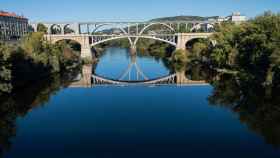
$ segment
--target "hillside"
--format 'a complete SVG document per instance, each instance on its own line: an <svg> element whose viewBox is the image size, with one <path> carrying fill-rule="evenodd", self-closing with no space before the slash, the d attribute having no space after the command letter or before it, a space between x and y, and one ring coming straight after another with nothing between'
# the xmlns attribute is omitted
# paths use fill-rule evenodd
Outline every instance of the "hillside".
<svg viewBox="0 0 280 158"><path fill-rule="evenodd" d="M168 17L156 18L149 21L203 21L211 19L216 19L219 17L217 16L206 17L196 16L176 16L172 17Z"/></svg>

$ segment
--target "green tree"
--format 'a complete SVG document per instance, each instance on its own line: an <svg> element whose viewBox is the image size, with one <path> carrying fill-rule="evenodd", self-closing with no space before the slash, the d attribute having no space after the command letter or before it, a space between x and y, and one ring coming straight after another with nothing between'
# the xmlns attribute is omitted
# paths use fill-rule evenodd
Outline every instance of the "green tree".
<svg viewBox="0 0 280 158"><path fill-rule="evenodd" d="M65 27L64 30L65 35L66 34L70 34L76 32L74 30L68 27Z"/></svg>
<svg viewBox="0 0 280 158"><path fill-rule="evenodd" d="M11 92L12 88L11 82L11 66L12 66L10 61L11 53L11 48L4 44L5 43L0 43L0 96L2 91L2 93L7 93Z"/></svg>
<svg viewBox="0 0 280 158"><path fill-rule="evenodd" d="M216 26L215 30L218 31L211 37L213 41L216 41L216 45L212 47L208 47L207 55L210 62L214 67L222 69L233 70L237 71L241 73L245 73L249 78L254 80L260 83L268 84L272 84L272 83L279 74L279 66L280 34L280 14L274 14L270 12L266 12L266 13L240 25L235 25L231 23L223 23L217 26ZM197 49L197 48L193 51L200 56L205 52L204 49Z"/></svg>
<svg viewBox="0 0 280 158"><path fill-rule="evenodd" d="M188 62L187 53L189 53L188 51L180 49L176 50L175 50L172 55L171 60L171 62L173 66L172 66L175 71L184 71L187 63Z"/></svg>
<svg viewBox="0 0 280 158"><path fill-rule="evenodd" d="M190 51L189 55L187 56L191 59L189 60L198 61L204 61L204 57L205 59L208 55L208 47L211 46L210 41L204 40L198 40L198 42L195 42L192 46L189 51Z"/></svg>
<svg viewBox="0 0 280 158"><path fill-rule="evenodd" d="M44 24L40 23L37 25L37 31L40 32L47 33L48 29Z"/></svg>

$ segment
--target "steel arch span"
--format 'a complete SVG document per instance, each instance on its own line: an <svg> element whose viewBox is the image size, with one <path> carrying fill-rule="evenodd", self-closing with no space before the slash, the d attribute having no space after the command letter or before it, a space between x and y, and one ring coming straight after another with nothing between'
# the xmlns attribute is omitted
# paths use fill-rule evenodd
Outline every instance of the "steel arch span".
<svg viewBox="0 0 280 158"><path fill-rule="evenodd" d="M172 26L162 22L154 22L156 23L151 23L146 26L140 31L138 35L140 35L140 37L138 37L134 40L134 45L136 45L139 39L140 38L141 38L141 37L144 33L146 31L151 27L155 25L160 25L164 26L170 30L172 34L173 33L174 35L175 31L175 30Z"/></svg>
<svg viewBox="0 0 280 158"><path fill-rule="evenodd" d="M131 40L129 40L130 44L132 48L136 48L137 43L138 39L142 38L145 39L151 39L167 43L171 45L176 46L176 36L174 35L148 35L134 36L130 35L126 36L125 35L117 36L107 36L99 35L101 36L96 35L98 36L90 36L91 40L90 42L91 46L96 46L96 45L104 43L110 41L114 40L127 38L130 39L135 38L134 42Z"/></svg>
<svg viewBox="0 0 280 158"><path fill-rule="evenodd" d="M176 47L176 49L186 49L185 44L189 41L196 38L208 38L213 34L211 33L178 33L174 34L170 34L166 35L162 34L151 35L99 35L77 34L55 35L51 35L49 34L44 36L45 40L50 41L48 42L54 43L57 41L67 39L76 41L81 44L81 57L83 58L92 57L91 48L91 47L108 41L126 38L131 39L129 41L132 49L136 49L136 42L131 40L133 39L136 40L137 38L154 39L154 40L161 41L167 43Z"/></svg>

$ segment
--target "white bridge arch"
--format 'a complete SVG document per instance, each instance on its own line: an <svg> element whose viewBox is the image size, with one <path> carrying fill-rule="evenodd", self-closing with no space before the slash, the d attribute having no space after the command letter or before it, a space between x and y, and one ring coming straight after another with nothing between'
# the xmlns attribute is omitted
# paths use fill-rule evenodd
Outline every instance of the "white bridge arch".
<svg viewBox="0 0 280 158"><path fill-rule="evenodd" d="M124 26L127 28L127 32L124 27L119 26L115 26L113 25L116 23L107 23L96 25L95 24L95 28L91 33L93 35L92 38L93 39L92 43L95 43L91 46L94 46L102 43L105 42L113 40L126 38L128 39L131 46L131 48L136 48L137 43L140 38L152 39L168 43L172 45L176 46L174 33L175 33L176 30L170 25L172 24L168 24L160 22L155 22L151 23L142 25L144 26L139 33L139 28L138 24L134 26L136 30L134 31L136 31L133 35L132 33L131 35L130 26ZM151 27L155 25L160 25L165 27L169 29L171 34L169 35L159 35L161 36L153 35L149 35L145 36L143 35L145 31L146 31ZM95 36L96 31L105 26L114 26L114 29L115 28L120 30L123 34L118 36L114 35L100 35L96 34ZM132 38L135 38L135 40L132 40ZM90 33L91 32L89 30L88 33Z"/></svg>
<svg viewBox="0 0 280 158"><path fill-rule="evenodd" d="M177 33L179 34L161 35L91 35L83 34L77 35L73 34L59 35L45 35L46 40L51 42L52 43L56 43L57 41L66 40L72 40L77 42L82 45L81 46L81 57L92 57L91 48L92 47L105 42L113 40L125 38L129 38L131 39L130 43L132 48L135 50L136 46L132 40L132 38L137 39L137 38L141 38L152 39L168 43L176 47L176 49L185 49L186 47L186 43L191 40L193 39L200 38L208 38L213 34L211 33Z"/></svg>
<svg viewBox="0 0 280 158"><path fill-rule="evenodd" d="M156 23L151 23L144 27L139 33L140 37L137 37L135 38L137 39L135 39L133 44L136 46L139 39L141 37L141 38L144 38L140 36L144 35L142 34L151 27L155 25L160 25L164 26L170 30L172 34L173 32L173 35L176 31L169 23L169 25L165 23L159 22L154 22ZM176 45L175 41L175 37L173 41L169 42L169 40L161 40L161 38L157 38L157 39L155 38L151 38L153 39L168 43L172 45L173 45L174 42Z"/></svg>
<svg viewBox="0 0 280 158"><path fill-rule="evenodd" d="M91 47L108 41L126 38L128 39L132 49L136 49L137 42L141 38L158 40L163 42L168 43L176 47L176 49L185 49L185 44L190 40L197 38L207 38L211 36L212 32L188 33L177 33L181 26L185 26L187 29L189 24L192 24L193 27L197 27L199 25L204 25L208 26L218 23L218 21L168 21L156 22L150 21L152 22L73 22L43 23L47 28L47 33L44 38L52 43L54 43L58 41L67 39L76 41L81 44L81 57L92 57L91 51ZM115 29L119 29L121 31L118 33L113 33L99 32L95 35L95 31L106 26L116 26ZM164 27L163 30L159 30L158 33L144 33L154 25L159 25ZM51 34L51 29L54 25L59 27L61 30L61 34ZM37 27L39 23L31 23L31 25L36 33ZM86 33L82 33L82 26L85 26ZM90 28L92 26L94 27L93 32L90 32ZM69 33L65 34L66 26ZM167 32L171 32L167 34L162 32Z"/></svg>
<svg viewBox="0 0 280 158"><path fill-rule="evenodd" d="M105 35L92 35L94 36L90 36L90 42L91 46L95 46L99 44L114 40L126 38L128 39L131 46L131 48L136 48L137 43L138 39L142 38L147 39L152 39L163 42L167 43L171 45L176 46L176 36L174 35L141 35L137 36L133 35L109 35L111 36ZM132 42L132 38L135 38L134 42L133 40Z"/></svg>

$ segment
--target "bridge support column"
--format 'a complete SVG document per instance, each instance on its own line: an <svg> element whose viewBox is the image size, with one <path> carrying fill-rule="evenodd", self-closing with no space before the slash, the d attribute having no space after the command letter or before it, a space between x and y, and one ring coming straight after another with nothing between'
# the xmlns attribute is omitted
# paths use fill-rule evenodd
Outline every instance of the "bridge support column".
<svg viewBox="0 0 280 158"><path fill-rule="evenodd" d="M90 46L81 46L81 58L88 58L92 59L92 54Z"/></svg>
<svg viewBox="0 0 280 158"><path fill-rule="evenodd" d="M61 35L64 35L65 33L64 27L66 26L61 26Z"/></svg>
<svg viewBox="0 0 280 158"><path fill-rule="evenodd" d="M47 34L49 34L50 35L52 31L51 30L51 26L49 26L47 30Z"/></svg>
<svg viewBox="0 0 280 158"><path fill-rule="evenodd" d="M176 49L184 49L185 51L186 47L186 43L191 40L194 39L200 38L205 39L207 39L210 35L211 37L212 33L178 33L177 36L177 42Z"/></svg>
<svg viewBox="0 0 280 158"><path fill-rule="evenodd" d="M185 47L187 40L186 38L182 33L178 33L177 36L177 42L176 49L179 50L177 49L181 49L185 50L186 46Z"/></svg>
<svg viewBox="0 0 280 158"><path fill-rule="evenodd" d="M92 59L92 55L91 48L89 41L89 37L87 36L83 36L81 44L81 58L87 58Z"/></svg>
<svg viewBox="0 0 280 158"><path fill-rule="evenodd" d="M78 23L74 23L74 30L75 34L79 35L80 33L80 24Z"/></svg>

